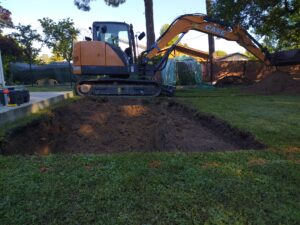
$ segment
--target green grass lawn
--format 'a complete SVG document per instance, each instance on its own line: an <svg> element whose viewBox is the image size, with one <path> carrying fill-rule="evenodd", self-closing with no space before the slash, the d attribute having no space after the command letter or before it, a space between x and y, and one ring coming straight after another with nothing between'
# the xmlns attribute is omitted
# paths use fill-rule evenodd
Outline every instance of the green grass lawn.
<svg viewBox="0 0 300 225"><path fill-rule="evenodd" d="M205 90L181 91L177 93L177 99L202 111L213 114L240 128L254 133L258 139L269 145L269 149L257 151L206 153L166 153L91 155L83 155L18 156L0 157L0 224L159 224L300 224L300 134L299 130L300 96L244 96L236 89L222 89L217 91Z"/></svg>
<svg viewBox="0 0 300 225"><path fill-rule="evenodd" d="M256 135L259 140L271 147L300 147L300 96L287 96L279 95L275 96L259 95L249 95L243 94L237 89L229 88L231 89L212 89L179 91L176 95L179 99L182 102L191 104L200 111L212 114L229 122L240 129L246 130Z"/></svg>

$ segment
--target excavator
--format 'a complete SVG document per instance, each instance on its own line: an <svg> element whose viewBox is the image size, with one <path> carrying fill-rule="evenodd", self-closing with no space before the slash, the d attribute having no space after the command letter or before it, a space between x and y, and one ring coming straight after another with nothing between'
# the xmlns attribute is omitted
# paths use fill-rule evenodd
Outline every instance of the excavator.
<svg viewBox="0 0 300 225"><path fill-rule="evenodd" d="M118 22L94 22L92 28L92 38L86 37L85 41L74 42L73 51L73 73L77 78L77 82L75 86L75 92L81 96L157 96L163 93L168 95L173 93L172 87L165 86L155 79L155 74L164 68L168 60L170 54L188 31L193 30L208 34L231 41L235 41L251 53L268 66L280 66L300 64L300 50L294 50L275 53L271 54L243 28L241 26L229 24L223 22L209 17L203 14L187 14L180 16L171 23L169 27L156 41L150 48L145 50L138 58L137 53L133 26L126 23ZM167 45L174 37L178 37L177 41L169 48L159 60L153 60ZM140 40L146 35L142 32L138 38Z"/></svg>

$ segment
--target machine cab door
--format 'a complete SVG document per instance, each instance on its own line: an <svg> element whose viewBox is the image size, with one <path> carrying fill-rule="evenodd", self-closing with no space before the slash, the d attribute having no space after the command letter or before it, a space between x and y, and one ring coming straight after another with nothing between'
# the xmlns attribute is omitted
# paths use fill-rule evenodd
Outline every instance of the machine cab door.
<svg viewBox="0 0 300 225"><path fill-rule="evenodd" d="M124 63L125 65L132 64L133 62L133 48L130 33L130 29L129 25L125 23L113 22L94 22L93 25L93 40L95 41L99 41L104 42L111 47Z"/></svg>

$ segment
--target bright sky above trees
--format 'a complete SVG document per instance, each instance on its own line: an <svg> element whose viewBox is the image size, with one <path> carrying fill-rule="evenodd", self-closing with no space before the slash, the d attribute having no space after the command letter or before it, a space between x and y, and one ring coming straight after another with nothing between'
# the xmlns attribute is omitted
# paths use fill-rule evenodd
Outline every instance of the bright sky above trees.
<svg viewBox="0 0 300 225"><path fill-rule="evenodd" d="M99 0L91 2L91 10L88 12L84 12L80 10L73 4L73 0L28 0L24 1L18 0L1 0L1 5L11 11L12 15L12 19L15 25L19 23L26 25L31 24L33 28L41 31L40 23L37 20L47 16L55 21L70 17L74 22L76 27L80 29L81 33L79 37L80 40L89 35L88 27L92 24L93 21L124 21L128 23L132 23L136 32L146 31L145 25L144 4L143 0L128 0L117 8L107 6L103 0ZM206 13L205 0L153 0L154 6L154 21L156 37L158 39L160 29L164 24L169 23L169 24L177 17L183 14L192 13ZM207 43L207 35L197 32L190 32L182 41L182 43L186 43L191 47L206 51L208 50ZM233 42L228 42L224 40L216 40L216 50L223 50L229 53L240 51L241 52L246 51L237 44Z"/></svg>

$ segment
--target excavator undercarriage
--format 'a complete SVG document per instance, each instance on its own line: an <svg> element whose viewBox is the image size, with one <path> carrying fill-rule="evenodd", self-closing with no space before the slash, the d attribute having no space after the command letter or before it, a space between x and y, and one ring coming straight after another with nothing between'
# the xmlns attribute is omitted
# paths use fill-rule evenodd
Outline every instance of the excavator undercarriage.
<svg viewBox="0 0 300 225"><path fill-rule="evenodd" d="M76 87L76 91L79 95L98 96L146 96L144 97L151 96L159 96L161 92L161 88L158 82L149 80L134 80L130 79L110 78L104 78L100 79L94 79L77 82Z"/></svg>
<svg viewBox="0 0 300 225"><path fill-rule="evenodd" d="M157 73L163 69L166 64L169 55L183 37L188 31L193 30L213 35L227 40L236 42L259 59L266 65L271 66L280 66L300 64L300 50L293 50L271 54L243 28L237 25L226 24L202 14L188 14L178 17L150 48L143 52L138 60L136 49L135 37L132 26L125 23L115 22L94 22L92 30L93 38L87 38L86 41L75 42L73 52L73 72L78 78L75 90L78 95L82 95L123 96L159 96L162 92L172 96L173 91L172 87L164 86L155 78ZM180 37L165 53L157 63L153 64L152 60L176 36Z"/></svg>

